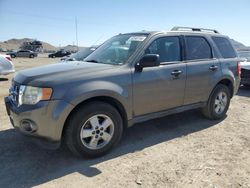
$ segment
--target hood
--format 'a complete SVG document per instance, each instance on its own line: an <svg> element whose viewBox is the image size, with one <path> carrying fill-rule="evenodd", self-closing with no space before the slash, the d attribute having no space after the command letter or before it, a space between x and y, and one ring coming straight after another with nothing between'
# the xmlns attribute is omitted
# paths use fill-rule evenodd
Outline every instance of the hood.
<svg viewBox="0 0 250 188"><path fill-rule="evenodd" d="M250 70L250 62L249 61L245 61L240 63L241 64L241 68L244 69Z"/></svg>
<svg viewBox="0 0 250 188"><path fill-rule="evenodd" d="M117 66L112 65L102 64L83 62L77 61L73 61L75 62L65 63L58 63L39 67L28 69L18 72L14 79L17 82L21 84L26 84L24 85L30 84L34 86L41 86L39 85L48 86L52 86L55 84L59 84L64 82L68 82L74 80L80 80L88 77L89 78L97 75L97 73L107 70L112 69L113 69Z"/></svg>

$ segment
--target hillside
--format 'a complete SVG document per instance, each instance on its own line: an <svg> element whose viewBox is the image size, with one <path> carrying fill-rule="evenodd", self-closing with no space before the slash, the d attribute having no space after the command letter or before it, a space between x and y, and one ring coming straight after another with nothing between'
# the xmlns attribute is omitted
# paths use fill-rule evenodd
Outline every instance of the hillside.
<svg viewBox="0 0 250 188"><path fill-rule="evenodd" d="M231 41L237 50L250 50L250 47L248 47L243 44L239 42L234 40L235 39L231 39Z"/></svg>
<svg viewBox="0 0 250 188"><path fill-rule="evenodd" d="M12 39L2 42L0 42L0 48L3 50L7 51L18 50L23 43L26 42L31 42L35 40L33 39L28 38L25 38L21 39ZM43 46L44 51L56 51L57 49L56 47L48 43L41 41Z"/></svg>
<svg viewBox="0 0 250 188"><path fill-rule="evenodd" d="M26 42L31 42L35 40L36 39L24 38L22 39L10 39L6 41L2 42L0 42L0 49L4 50L5 51L11 51L20 49L21 45ZM68 51L75 52L77 51L77 46L73 45L69 45L62 47L56 47L46 42L40 41L41 42L43 47L43 51L46 52L56 51L60 49L63 49ZM78 47L78 49L82 49L85 47Z"/></svg>

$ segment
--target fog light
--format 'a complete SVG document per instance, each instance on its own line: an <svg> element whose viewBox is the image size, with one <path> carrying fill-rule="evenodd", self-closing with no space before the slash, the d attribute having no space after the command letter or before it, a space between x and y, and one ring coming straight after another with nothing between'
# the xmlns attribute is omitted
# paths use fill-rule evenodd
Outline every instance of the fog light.
<svg viewBox="0 0 250 188"><path fill-rule="evenodd" d="M22 120L20 123L20 128L24 131L30 133L35 132L37 129L37 125L31 120L24 119L26 120Z"/></svg>

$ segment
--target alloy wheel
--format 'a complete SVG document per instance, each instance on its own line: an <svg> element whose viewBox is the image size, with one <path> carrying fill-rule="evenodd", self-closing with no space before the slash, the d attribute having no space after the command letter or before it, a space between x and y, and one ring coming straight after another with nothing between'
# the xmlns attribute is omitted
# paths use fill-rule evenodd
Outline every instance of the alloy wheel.
<svg viewBox="0 0 250 188"><path fill-rule="evenodd" d="M88 148L94 150L100 149L107 145L111 140L113 136L114 132L114 124L110 117L106 116L108 115L101 114L97 114L89 118L83 125L80 132L80 138L83 145Z"/></svg>
<svg viewBox="0 0 250 188"><path fill-rule="evenodd" d="M214 108L215 112L218 114L219 114L223 113L227 105L228 101L228 100L227 96L225 92L222 91L218 93L215 99Z"/></svg>

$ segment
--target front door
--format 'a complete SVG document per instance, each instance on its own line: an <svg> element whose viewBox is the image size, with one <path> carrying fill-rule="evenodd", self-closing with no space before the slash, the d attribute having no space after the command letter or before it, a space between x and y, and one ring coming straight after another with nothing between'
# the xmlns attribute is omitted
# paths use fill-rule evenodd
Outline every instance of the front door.
<svg viewBox="0 0 250 188"><path fill-rule="evenodd" d="M133 103L134 115L137 116L161 111L169 109L183 105L184 95L186 76L186 64L182 62L181 47L180 42L180 38L176 36L168 36L159 38L152 42L149 46L145 51L146 54L159 54L161 63L159 67L155 67L145 68L140 72L133 72Z"/></svg>

